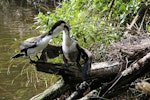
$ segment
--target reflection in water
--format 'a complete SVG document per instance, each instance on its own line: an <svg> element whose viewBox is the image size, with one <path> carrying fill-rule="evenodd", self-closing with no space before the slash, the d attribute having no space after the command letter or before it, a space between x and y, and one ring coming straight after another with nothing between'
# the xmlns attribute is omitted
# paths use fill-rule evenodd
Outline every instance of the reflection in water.
<svg viewBox="0 0 150 100"><path fill-rule="evenodd" d="M24 5L20 3L16 4L14 0L9 0L12 2L8 2L8 0L1 0L0 3L0 53L1 51L0 60L0 80L1 78L0 87L0 100L27 100L41 91L45 89L45 83L44 85L42 81L40 85L40 79L36 76L38 76L36 71L34 70L34 66L30 66L30 70L32 70L32 74L27 67L29 67L28 59L22 58L16 59L12 61L10 59L11 56L17 52L20 41L24 40L29 37L34 36L35 36L39 33L32 29L33 19L34 14L33 9L32 9L26 5ZM22 1L26 1L24 0L19 0Z"/></svg>

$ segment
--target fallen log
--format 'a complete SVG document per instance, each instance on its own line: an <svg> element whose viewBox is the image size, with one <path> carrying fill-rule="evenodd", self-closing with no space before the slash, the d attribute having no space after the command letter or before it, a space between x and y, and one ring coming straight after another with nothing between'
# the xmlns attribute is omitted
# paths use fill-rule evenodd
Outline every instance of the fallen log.
<svg viewBox="0 0 150 100"><path fill-rule="evenodd" d="M74 65L69 64L69 65L68 69L65 65L66 64L59 63L43 62L35 62L37 71L45 72L46 73L60 75L65 77L66 76L67 76L69 80L73 80L75 81L80 80L81 82L82 78L82 75L80 71L77 69L79 68ZM100 78L101 80L105 80L111 77L112 76L114 76L119 72L120 68L120 63L118 62L103 62L99 63L94 63L91 65L91 69L88 74L88 80L91 79L96 78ZM105 75L107 77L102 77Z"/></svg>
<svg viewBox="0 0 150 100"><path fill-rule="evenodd" d="M88 83L84 81L85 82L81 83L77 90L71 94L72 95L65 99L68 100L75 100L81 97L83 97L84 92L88 89L89 85L90 84L86 84Z"/></svg>
<svg viewBox="0 0 150 100"><path fill-rule="evenodd" d="M130 86L131 82L132 82L138 78L141 77L150 71L150 53L149 53L142 58L133 63L132 65L123 71L121 73L116 80L116 81L102 88L100 95L100 97L103 96L101 97L107 98L111 98L119 94L122 90L122 92L125 91ZM119 90L120 92L118 92Z"/></svg>
<svg viewBox="0 0 150 100"><path fill-rule="evenodd" d="M52 100L59 97L61 94L62 96L62 93L66 92L66 90L70 89L70 85L69 84L65 84L63 80L64 79L61 79L59 80L53 85L49 88L47 89L43 92L31 98L30 100Z"/></svg>

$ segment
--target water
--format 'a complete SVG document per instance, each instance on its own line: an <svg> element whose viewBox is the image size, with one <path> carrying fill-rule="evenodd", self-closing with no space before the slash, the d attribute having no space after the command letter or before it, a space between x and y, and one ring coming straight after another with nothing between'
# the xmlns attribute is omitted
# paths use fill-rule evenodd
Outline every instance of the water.
<svg viewBox="0 0 150 100"><path fill-rule="evenodd" d="M36 70L34 69L34 65L30 65L28 59L22 57L11 61L10 57L14 54L19 50L18 46L21 41L24 40L29 37L38 35L39 33L38 31L34 30L33 25L33 18L35 14L35 10L27 5L22 3L16 2L14 0L10 0L11 2L7 0L1 0L0 3L0 81L0 100L28 100L33 96L43 91L46 87L45 82L47 82L39 78L41 74L38 74ZM22 2L25 0L19 0Z"/></svg>

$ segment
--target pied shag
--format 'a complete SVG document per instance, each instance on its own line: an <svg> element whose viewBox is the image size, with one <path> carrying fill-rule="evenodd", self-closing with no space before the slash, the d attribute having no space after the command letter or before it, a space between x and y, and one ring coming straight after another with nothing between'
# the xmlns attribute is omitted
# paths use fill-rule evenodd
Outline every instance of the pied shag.
<svg viewBox="0 0 150 100"><path fill-rule="evenodd" d="M61 31L63 31L64 27L66 23L65 21L61 20L58 21L53 25L48 33L40 35L35 37L29 38L24 41L20 44L20 52L16 54L13 56L11 57L13 58L17 58L21 56L28 56L31 62L33 61L30 56L31 54L36 55L36 56L39 61L38 55L37 57L37 53L38 53L44 49L48 44L50 40L50 38L51 40L53 36Z"/></svg>
<svg viewBox="0 0 150 100"><path fill-rule="evenodd" d="M88 72L91 66L91 53L86 51L88 50L86 49L85 49L78 45L80 44L76 43L78 42L76 41L70 37L70 33L69 32L70 30L68 26L66 24L63 31L63 39L62 46L63 56L63 60L66 65L68 65L68 62L76 62L77 66L79 69L80 70L82 71L82 79L85 80L86 80L87 76L87 70ZM84 67L82 67L80 63L80 59L81 57L84 61Z"/></svg>

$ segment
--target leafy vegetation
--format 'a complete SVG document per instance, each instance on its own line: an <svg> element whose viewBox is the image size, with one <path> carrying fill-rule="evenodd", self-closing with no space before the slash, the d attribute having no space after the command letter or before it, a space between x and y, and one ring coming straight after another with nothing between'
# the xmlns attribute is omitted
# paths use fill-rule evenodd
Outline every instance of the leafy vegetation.
<svg viewBox="0 0 150 100"><path fill-rule="evenodd" d="M91 44L97 41L100 41L101 43L108 44L116 40L121 36L122 32L120 31L121 27L121 25L123 25L132 19L132 18L137 12L139 8L140 2L140 0L111 0L113 1L107 0L100 0L102 1L94 0L64 0L63 2L58 5L55 9L56 10L50 11L48 10L46 14L39 12L39 13L35 19L35 23L42 32L47 32L52 24L53 23L60 19L64 20L70 25L71 29L71 36L78 41L81 45L86 46ZM55 38L53 42L56 43L60 43L61 41L60 37L56 38Z"/></svg>

